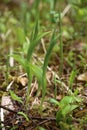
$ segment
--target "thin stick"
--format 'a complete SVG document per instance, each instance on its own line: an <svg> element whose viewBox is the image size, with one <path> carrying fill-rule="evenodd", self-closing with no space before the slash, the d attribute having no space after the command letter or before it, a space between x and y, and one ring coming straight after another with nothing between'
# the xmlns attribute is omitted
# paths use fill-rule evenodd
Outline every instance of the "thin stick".
<svg viewBox="0 0 87 130"><path fill-rule="evenodd" d="M55 121L57 119L54 117L39 117L29 116L30 119L39 120L50 120ZM0 105L0 108L2 108L15 114L19 115L17 111L12 110L4 106Z"/></svg>
<svg viewBox="0 0 87 130"><path fill-rule="evenodd" d="M51 120L45 120L41 122L40 122L36 125L31 128L28 129L30 130L34 130L36 127L46 123L50 121Z"/></svg>

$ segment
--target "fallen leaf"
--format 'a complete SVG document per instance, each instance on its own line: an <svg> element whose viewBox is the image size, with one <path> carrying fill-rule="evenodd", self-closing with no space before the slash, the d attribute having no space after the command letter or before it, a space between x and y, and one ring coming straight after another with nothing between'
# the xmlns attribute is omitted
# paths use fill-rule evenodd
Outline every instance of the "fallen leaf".
<svg viewBox="0 0 87 130"><path fill-rule="evenodd" d="M87 73L82 73L84 74L80 74L77 78L77 80L82 81L87 81Z"/></svg>
<svg viewBox="0 0 87 130"><path fill-rule="evenodd" d="M17 82L20 83L24 88L28 83L28 79L25 77L18 77Z"/></svg>

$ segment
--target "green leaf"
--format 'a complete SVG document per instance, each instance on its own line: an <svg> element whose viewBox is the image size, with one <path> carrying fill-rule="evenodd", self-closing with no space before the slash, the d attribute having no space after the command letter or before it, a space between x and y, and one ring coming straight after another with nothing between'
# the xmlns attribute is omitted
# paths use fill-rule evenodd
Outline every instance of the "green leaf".
<svg viewBox="0 0 87 130"><path fill-rule="evenodd" d="M27 91L27 95L26 102L30 101L27 99L29 99L29 95L32 81L33 76L37 76L36 77L38 81L38 93L40 89L42 84L42 69L38 66L31 63L27 63L27 68L26 66L27 70L26 69L29 79L28 87Z"/></svg>
<svg viewBox="0 0 87 130"><path fill-rule="evenodd" d="M63 110L62 108L62 115L65 116L71 112L76 108L79 106L77 105L71 105L69 104L65 106Z"/></svg>
<svg viewBox="0 0 87 130"><path fill-rule="evenodd" d="M17 38L20 44L23 44L25 41L25 33L23 29L19 27L17 28L16 29Z"/></svg>
<svg viewBox="0 0 87 130"><path fill-rule="evenodd" d="M27 121L29 122L29 119L27 115L23 112L18 112L18 114L23 116L26 120Z"/></svg>
<svg viewBox="0 0 87 130"><path fill-rule="evenodd" d="M30 42L30 43L27 54L27 60L30 61L30 59L35 48L39 43L39 40L46 35L50 33L51 32L45 32L45 33L38 35L36 35L38 36L34 38L37 38L31 41Z"/></svg>
<svg viewBox="0 0 87 130"><path fill-rule="evenodd" d="M25 70L26 68L26 58L25 60L22 56L15 54L12 55L12 57L24 67Z"/></svg>
<svg viewBox="0 0 87 130"><path fill-rule="evenodd" d="M51 103L57 106L59 106L59 103L56 99L52 98L48 101Z"/></svg>
<svg viewBox="0 0 87 130"><path fill-rule="evenodd" d="M47 130L44 128L39 126L38 129L41 130Z"/></svg>
<svg viewBox="0 0 87 130"><path fill-rule="evenodd" d="M62 111L60 109L56 114L56 120L58 124L59 122L60 121L63 119Z"/></svg>
<svg viewBox="0 0 87 130"><path fill-rule="evenodd" d="M76 96L75 98L74 96L75 101L79 103L83 101L84 100L80 97Z"/></svg>
<svg viewBox="0 0 87 130"><path fill-rule="evenodd" d="M43 37L49 34L51 31L47 31L49 32L45 32L37 35L39 36L36 38L36 43Z"/></svg>
<svg viewBox="0 0 87 130"><path fill-rule="evenodd" d="M11 89L9 92L11 96L12 99L21 103L23 103L22 98L17 96Z"/></svg>
<svg viewBox="0 0 87 130"><path fill-rule="evenodd" d="M31 38L30 41L34 41L37 37L38 34L39 24L38 18L36 18L36 22L32 32L31 34Z"/></svg>
<svg viewBox="0 0 87 130"><path fill-rule="evenodd" d="M72 86L75 79L75 77L77 73L77 71L73 70L71 73L69 80L69 86L72 90Z"/></svg>
<svg viewBox="0 0 87 130"><path fill-rule="evenodd" d="M30 42L28 38L26 38L26 40L23 44L23 49L22 50L24 54L27 54L29 45L30 45Z"/></svg>
<svg viewBox="0 0 87 130"><path fill-rule="evenodd" d="M34 50L36 46L39 42L36 42L36 38L38 37L38 27L39 29L38 19L37 19L33 30L31 34L30 44L28 49L27 56L27 61L30 61L30 59Z"/></svg>
<svg viewBox="0 0 87 130"><path fill-rule="evenodd" d="M46 35L50 33L48 32L42 33L40 34L38 33L39 29L39 23L37 18L35 25L35 26L31 34L30 43L27 54L27 60L30 61L32 54L35 48L39 43L39 40Z"/></svg>
<svg viewBox="0 0 87 130"><path fill-rule="evenodd" d="M33 75L35 75L40 83L41 85L42 83L42 70L39 66L32 64L29 63L29 66L31 70Z"/></svg>
<svg viewBox="0 0 87 130"><path fill-rule="evenodd" d="M74 96L65 96L60 102L59 106L62 108L66 106L67 105L74 103L76 100Z"/></svg>
<svg viewBox="0 0 87 130"><path fill-rule="evenodd" d="M51 53L56 43L57 39L60 35L56 36L56 29L54 29L53 35L52 35L49 47L48 46L47 52L45 56L43 67L42 81L42 102L43 102L46 92L46 72L49 60L49 59L51 55Z"/></svg>
<svg viewBox="0 0 87 130"><path fill-rule="evenodd" d="M71 113L69 112L71 112L76 108L78 107L78 103L77 105L67 104L63 105L63 104L62 105L63 107L59 109L61 110L58 110L57 114L56 112L56 120L58 124L60 120L61 121L65 121L66 115L69 114ZM70 100L70 102L71 102L71 101Z"/></svg>

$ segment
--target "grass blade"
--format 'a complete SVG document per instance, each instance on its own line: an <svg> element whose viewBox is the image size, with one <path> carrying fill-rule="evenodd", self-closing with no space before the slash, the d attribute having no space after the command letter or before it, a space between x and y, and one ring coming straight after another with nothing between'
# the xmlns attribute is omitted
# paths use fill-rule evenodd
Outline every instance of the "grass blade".
<svg viewBox="0 0 87 130"><path fill-rule="evenodd" d="M58 37L56 37L56 30L55 28L50 42L50 43L49 47L48 47L46 55L44 61L43 68L42 81L42 103L40 104L42 104L46 93L46 72L48 63L52 50L56 43ZM41 106L42 106L43 105L41 105Z"/></svg>

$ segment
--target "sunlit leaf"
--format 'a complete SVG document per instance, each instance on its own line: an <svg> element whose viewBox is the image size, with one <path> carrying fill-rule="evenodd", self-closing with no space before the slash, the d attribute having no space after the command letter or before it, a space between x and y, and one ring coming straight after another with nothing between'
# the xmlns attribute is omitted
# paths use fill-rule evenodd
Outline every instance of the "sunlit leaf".
<svg viewBox="0 0 87 130"><path fill-rule="evenodd" d="M28 116L23 112L22 111L18 112L18 114L23 116L26 120L26 121L30 121L29 120Z"/></svg>
<svg viewBox="0 0 87 130"><path fill-rule="evenodd" d="M60 102L59 106L62 108L67 105L72 104L78 101L81 102L80 98L78 97L76 97L72 95L73 96L65 96Z"/></svg>
<svg viewBox="0 0 87 130"><path fill-rule="evenodd" d="M63 108L65 109L62 109L62 115L64 116L68 114L74 110L74 109L78 107L78 105L69 105L71 104L67 105Z"/></svg>
<svg viewBox="0 0 87 130"><path fill-rule="evenodd" d="M21 103L23 103L22 98L17 96L11 89L9 92L11 96L12 99Z"/></svg>
<svg viewBox="0 0 87 130"><path fill-rule="evenodd" d="M52 98L48 101L51 103L57 106L59 105L59 102L55 99Z"/></svg>

